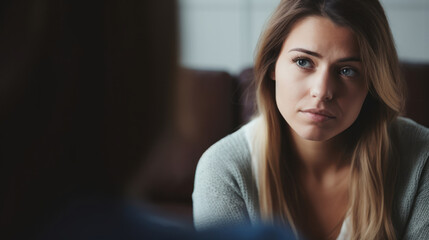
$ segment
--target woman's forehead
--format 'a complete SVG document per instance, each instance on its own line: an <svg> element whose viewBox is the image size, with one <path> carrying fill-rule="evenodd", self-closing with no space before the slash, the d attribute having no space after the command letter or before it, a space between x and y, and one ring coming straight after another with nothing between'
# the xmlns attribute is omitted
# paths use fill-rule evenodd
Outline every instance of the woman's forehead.
<svg viewBox="0 0 429 240"><path fill-rule="evenodd" d="M287 49L300 48L305 49L319 53L322 56L326 56L334 54L340 57L359 56L359 47L355 35L352 30L346 27L337 25L328 18L320 16L309 16L301 19L294 24L291 29L283 44L283 48Z"/></svg>

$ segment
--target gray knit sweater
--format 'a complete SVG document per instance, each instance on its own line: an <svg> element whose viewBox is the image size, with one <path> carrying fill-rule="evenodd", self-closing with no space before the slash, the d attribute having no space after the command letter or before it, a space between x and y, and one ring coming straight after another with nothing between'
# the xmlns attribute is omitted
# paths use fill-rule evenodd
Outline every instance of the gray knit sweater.
<svg viewBox="0 0 429 240"><path fill-rule="evenodd" d="M193 199L194 222L197 230L208 227L224 225L234 223L257 223L259 219L258 189L252 163L249 140L249 134L256 125L252 121L244 126L234 133L224 138L209 148L200 159L196 172ZM428 161L429 155L429 129L405 118L398 118L395 123L400 139L397 146L400 157L400 163L398 177L396 183L393 214L393 222L399 239L429 239L429 165Z"/></svg>

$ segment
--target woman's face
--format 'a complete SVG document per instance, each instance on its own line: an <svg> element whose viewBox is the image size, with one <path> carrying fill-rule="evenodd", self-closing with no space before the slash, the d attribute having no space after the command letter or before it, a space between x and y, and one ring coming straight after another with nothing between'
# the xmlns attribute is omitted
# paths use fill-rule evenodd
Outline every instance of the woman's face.
<svg viewBox="0 0 429 240"><path fill-rule="evenodd" d="M293 131L292 134L307 140L320 141L328 140L336 136L351 126L358 116L364 101L368 92L364 80L362 63L361 63L358 44L352 31L347 28L336 25L327 18L316 16L309 16L295 23L284 43L271 77L275 81L276 89L276 102L280 112Z"/></svg>

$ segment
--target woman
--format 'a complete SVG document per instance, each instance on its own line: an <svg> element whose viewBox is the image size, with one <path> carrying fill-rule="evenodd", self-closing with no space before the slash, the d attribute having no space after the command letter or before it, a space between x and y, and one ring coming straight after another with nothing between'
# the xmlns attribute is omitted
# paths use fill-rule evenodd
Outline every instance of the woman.
<svg viewBox="0 0 429 240"><path fill-rule="evenodd" d="M265 221L289 225L308 239L429 239L429 208L427 204L429 193L429 130L410 120L398 117L404 102L403 85L399 72L398 59L386 17L380 3L375 0L283 0L275 11L260 41L259 49L254 66L258 113L255 119L233 134L223 139L210 148L202 157L197 168L193 197L195 226L200 229L210 226L232 223Z"/></svg>

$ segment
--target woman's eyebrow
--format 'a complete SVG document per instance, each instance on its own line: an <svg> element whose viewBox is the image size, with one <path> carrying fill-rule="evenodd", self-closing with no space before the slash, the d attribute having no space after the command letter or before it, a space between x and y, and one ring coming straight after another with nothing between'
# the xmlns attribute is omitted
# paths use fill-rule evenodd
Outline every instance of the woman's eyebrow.
<svg viewBox="0 0 429 240"><path fill-rule="evenodd" d="M290 49L288 52L296 51L301 52L314 56L318 58L322 58L322 55L319 53L305 49L301 48L292 48L294 49ZM348 57L340 59L336 62L361 62L361 59L358 57Z"/></svg>
<svg viewBox="0 0 429 240"><path fill-rule="evenodd" d="M319 58L322 58L322 55L316 52L311 51L306 49L300 48L294 48L290 50L289 51L289 52L296 51L305 53Z"/></svg>

